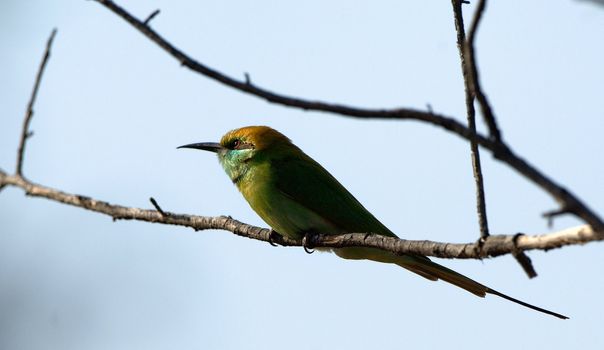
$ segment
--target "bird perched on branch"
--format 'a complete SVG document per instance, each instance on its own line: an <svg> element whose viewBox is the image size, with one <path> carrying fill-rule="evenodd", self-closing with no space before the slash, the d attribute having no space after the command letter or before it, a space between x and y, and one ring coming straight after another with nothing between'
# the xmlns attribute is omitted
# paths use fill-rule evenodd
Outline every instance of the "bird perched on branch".
<svg viewBox="0 0 604 350"><path fill-rule="evenodd" d="M216 153L220 162L230 179L234 183L255 212L276 232L291 238L300 239L309 234L373 233L393 237L397 236L377 219L325 169L291 142L287 137L272 128L264 126L250 126L230 131L224 135L219 143L211 142L190 144L178 147L204 150ZM355 247L331 248L338 257L349 259L363 259L395 264L433 281L441 279L483 298L487 294L493 294L524 306L565 320L566 316L523 302L492 289L437 263L422 255L398 255L376 248Z"/></svg>

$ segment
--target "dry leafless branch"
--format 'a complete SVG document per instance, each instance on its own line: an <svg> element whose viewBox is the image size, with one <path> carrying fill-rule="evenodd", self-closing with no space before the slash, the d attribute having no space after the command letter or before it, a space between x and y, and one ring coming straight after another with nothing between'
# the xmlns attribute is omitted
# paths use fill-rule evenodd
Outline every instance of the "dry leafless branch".
<svg viewBox="0 0 604 350"><path fill-rule="evenodd" d="M457 36L457 45L460 57L463 78L464 82L465 100L467 112L468 128L476 133L475 113L474 102L477 93L483 97L480 104L484 104L483 110L492 111L485 94L477 82L477 73L473 74L472 72L477 72L477 64L474 58L473 39L476 36L472 35L472 42L466 39L462 8L463 4L461 0L452 0L454 19ZM479 247L489 235L484 187L484 183L481 166L480 155L477 143L474 140L470 140L473 171L476 187L476 198L480 232ZM538 276L528 256L521 251L512 253L530 279ZM500 136L495 117L492 112L484 117L493 135L500 141ZM475 31L481 17L484 12L484 5L479 5L475 17L473 30ZM470 59L466 58L466 54L471 55Z"/></svg>
<svg viewBox="0 0 604 350"><path fill-rule="evenodd" d="M461 0L452 0L453 11L454 15L454 20L457 36L457 45L460 56L461 65L464 84L466 108L467 112L468 128L476 134L475 111L474 104L475 94L471 87L468 63L464 54L465 50L466 41L464 24L462 10L462 4ZM488 222L487 218L483 176L481 168L480 155L477 143L474 140L470 140L473 171L476 187L477 210L479 219L479 226L482 240L486 239L489 235Z"/></svg>
<svg viewBox="0 0 604 350"><path fill-rule="evenodd" d="M503 255L528 250L548 250L565 246L604 240L604 235L593 231L587 224L557 232L538 235L490 235L479 250L475 243L457 244L436 242L424 240L407 240L366 233L351 233L333 236L323 235L311 236L308 245L314 247L341 247L360 246L377 248L400 254L418 254L443 258L470 259L478 259ZM28 196L39 197L82 208L107 215L116 220L135 220L188 227L195 230L218 229L229 231L237 235L265 242L273 242L283 246L302 246L302 241L273 234L269 241L270 230L243 223L227 216L211 217L180 214L155 210L121 206L80 195L72 194L36 184L18 175L10 175L0 170L0 184L22 188Z"/></svg>
<svg viewBox="0 0 604 350"><path fill-rule="evenodd" d="M110 0L95 0L126 21L180 62L184 66L196 72L242 92L247 93L277 104L301 109L326 112L338 115L366 119L417 120L437 126L455 134L467 140L474 141L486 149L492 152L495 158L507 164L548 193L559 203L560 207L582 219L597 231L604 231L604 221L584 203L580 199L520 157L504 142L498 137L499 133L494 122L494 116L491 123L487 117L493 114L483 111L492 136L486 137L471 130L451 117L431 112L426 112L408 108L388 109L367 109L317 101L311 101L275 93L252 84L249 79L239 80L228 76L195 60L177 48L144 23ZM471 43L480 17L476 15L468 40ZM479 102L484 109L481 97L477 96ZM477 80L477 72L473 79L475 85Z"/></svg>
<svg viewBox="0 0 604 350"><path fill-rule="evenodd" d="M476 60L474 45L477 30L484 13L486 6L486 0L479 0L470 28L467 39L464 46L464 51L467 58L468 75L470 84L468 85L478 101L481 108L482 114L489 129L490 137L497 142L501 142L502 137L498 127L494 113L486 96L483 92L480 83Z"/></svg>
<svg viewBox="0 0 604 350"><path fill-rule="evenodd" d="M45 51L37 73L34 85L26 111L26 114L24 119L20 141L17 155L16 170L16 175L22 175L22 171L25 149L26 141L32 134L29 130L29 125L34 113L33 107L35 103L41 81L46 65L50 57L50 50L57 30L53 29L50 36L47 41Z"/></svg>
<svg viewBox="0 0 604 350"><path fill-rule="evenodd" d="M517 234L513 235L489 235L480 247L475 243L461 244L405 240L368 233L350 233L332 236L318 235L311 236L307 241L307 245L318 247L341 247L360 246L377 248L400 254L419 254L444 258L475 259L511 254L517 255L524 251L533 249L548 250L565 246L604 240L604 231L599 218L571 194L540 173L516 155L504 144L478 135L454 120L432 114L426 114L443 127L476 142L491 151L510 165L545 189L563 204L564 208L585 219L590 224L567 229L562 231L538 235ZM104 214L110 216L115 220L136 220L189 227L196 230L215 229L226 230L238 235L266 242L272 242L285 246L302 246L302 241L271 234L270 230L245 224L229 217L207 217L172 213L162 210L155 200L150 199L156 210L128 207L112 204L85 196L68 193L37 184L25 178L20 170L23 163L25 144L27 140L27 136L21 138L18 154L19 165L13 176L0 169L0 188L10 186L22 188L28 196L40 197ZM28 111L32 111L40 80L44 70L54 35L54 30L49 39L43 61L39 70ZM22 135L28 135L31 113L27 112L24 121ZM150 29L126 13L126 15L147 30ZM365 110L364 117L371 118L373 114L369 110ZM192 65L188 57L181 53L188 65ZM97 0L103 3L115 4L109 1ZM248 86L256 89L248 79ZM397 113L382 110L380 113ZM356 110L350 107L340 107L345 109ZM158 35L157 40L164 41ZM334 113L347 114L329 110Z"/></svg>

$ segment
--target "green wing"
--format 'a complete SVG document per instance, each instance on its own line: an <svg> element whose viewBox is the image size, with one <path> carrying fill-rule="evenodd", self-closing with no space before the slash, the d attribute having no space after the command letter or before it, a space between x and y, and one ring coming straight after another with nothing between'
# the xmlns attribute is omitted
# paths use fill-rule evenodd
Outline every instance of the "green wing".
<svg viewBox="0 0 604 350"><path fill-rule="evenodd" d="M303 157L296 155L272 161L272 171L275 176L274 183L278 191L339 229L342 232L323 232L330 234L357 232L355 233L370 232L390 236L396 236L378 220L347 190L326 170L311 158L304 154Z"/></svg>

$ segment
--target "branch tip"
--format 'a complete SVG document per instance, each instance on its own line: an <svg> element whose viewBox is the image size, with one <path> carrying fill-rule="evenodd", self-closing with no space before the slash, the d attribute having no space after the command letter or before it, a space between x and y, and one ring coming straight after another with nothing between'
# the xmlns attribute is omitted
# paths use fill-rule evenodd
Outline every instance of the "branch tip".
<svg viewBox="0 0 604 350"><path fill-rule="evenodd" d="M160 12L160 9L157 9L151 13L143 22L144 25L149 26L150 21L154 19Z"/></svg>
<svg viewBox="0 0 604 350"><path fill-rule="evenodd" d="M162 209L157 202L153 197L150 197L149 199L152 204L155 208L160 214L163 218L164 217L167 215Z"/></svg>
<svg viewBox="0 0 604 350"><path fill-rule="evenodd" d="M547 219L547 225L550 230L553 226L555 218L559 216L567 214L571 214L573 212L567 207L563 207L563 208L552 210L542 213L542 217Z"/></svg>
<svg viewBox="0 0 604 350"><path fill-rule="evenodd" d="M511 253L527 275L529 279L535 278L538 275L534 267L530 258L526 255L524 251L518 249L518 242L517 244L519 238L525 235L522 233L517 233L513 239L515 250Z"/></svg>

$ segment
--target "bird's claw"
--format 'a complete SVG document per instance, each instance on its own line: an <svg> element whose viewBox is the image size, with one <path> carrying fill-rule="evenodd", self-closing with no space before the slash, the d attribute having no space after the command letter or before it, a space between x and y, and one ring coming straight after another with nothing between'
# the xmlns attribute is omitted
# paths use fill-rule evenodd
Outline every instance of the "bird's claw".
<svg viewBox="0 0 604 350"><path fill-rule="evenodd" d="M278 247L278 245L274 242L274 238L278 235L278 233L272 229L270 229L268 237L268 242L271 246L276 247Z"/></svg>
<svg viewBox="0 0 604 350"><path fill-rule="evenodd" d="M305 246L303 246L303 248L307 254L311 254L315 252L314 251L313 249L310 249Z"/></svg>
<svg viewBox="0 0 604 350"><path fill-rule="evenodd" d="M315 251L311 245L312 244L308 244L312 241L312 235L309 233L305 233L302 239L302 245L304 250L307 254L311 254Z"/></svg>

